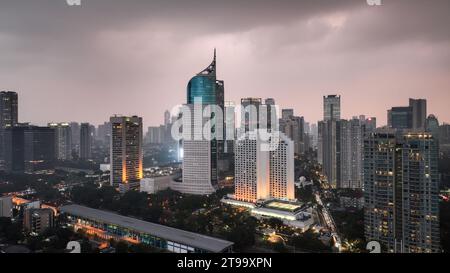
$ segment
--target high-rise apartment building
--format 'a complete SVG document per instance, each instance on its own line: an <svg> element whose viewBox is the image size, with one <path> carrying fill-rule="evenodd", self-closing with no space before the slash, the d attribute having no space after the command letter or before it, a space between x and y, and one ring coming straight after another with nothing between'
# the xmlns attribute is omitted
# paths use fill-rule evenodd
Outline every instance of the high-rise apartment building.
<svg viewBox="0 0 450 273"><path fill-rule="evenodd" d="M362 189L363 179L363 149L365 128L363 123L359 118L354 118L351 120L342 120L338 122L338 131L340 131L340 165L340 175L337 187L341 188Z"/></svg>
<svg viewBox="0 0 450 273"><path fill-rule="evenodd" d="M44 127L32 126L24 124L9 128L5 130L4 135L5 168L7 172L26 172L31 173L37 171L52 169L54 167L55 155L55 129L48 127Z"/></svg>
<svg viewBox="0 0 450 273"><path fill-rule="evenodd" d="M199 195L207 195L215 192L218 181L218 150L217 140L212 137L212 131L210 136L212 140L204 138L203 131L203 125L195 130L196 120L200 120L201 124L205 124L209 118L205 118L202 114L203 112L201 109L205 109L206 105L201 105L199 111L194 111L194 105L190 104L184 107L188 107L193 115L191 118L187 118L183 117L183 130L187 130L189 127L192 134L192 139L183 139L182 142L183 160L182 165L182 181L173 183L172 188L183 193Z"/></svg>
<svg viewBox="0 0 450 273"><path fill-rule="evenodd" d="M367 242L373 240L382 243L384 249L389 252L404 252L408 253L431 252L440 252L439 215L439 200L438 147L437 142L431 134L423 132L404 132L384 129L368 134L365 140L364 151L365 228L365 234Z"/></svg>
<svg viewBox="0 0 450 273"><path fill-rule="evenodd" d="M291 112L291 109L283 109L282 112L284 117L279 121L279 125L280 131L284 133L288 137L294 141L294 148L295 154L299 155L304 153L306 149L305 146L305 122L303 117L294 116L293 112Z"/></svg>
<svg viewBox="0 0 450 273"><path fill-rule="evenodd" d="M130 117L118 116L114 116L109 119L112 127L110 151L111 168L110 179L111 186L118 188L122 193L139 187L140 181L143 177L143 148L142 144L143 139L142 118L135 116Z"/></svg>
<svg viewBox="0 0 450 273"><path fill-rule="evenodd" d="M295 199L294 192L294 142L281 133L279 134L280 140L276 148L272 152L262 148L263 143L257 135L257 131L249 132L243 137L237 140L235 146L235 199L241 201L254 203L259 200L272 199L278 199L291 200Z"/></svg>
<svg viewBox="0 0 450 273"><path fill-rule="evenodd" d="M71 160L72 158L72 135L71 128L70 124L66 123L49 123L48 125L49 127L54 129L55 131L55 151L56 159L61 160Z"/></svg>
<svg viewBox="0 0 450 273"><path fill-rule="evenodd" d="M330 96L325 96L323 97L324 117L323 121L334 120L340 120L341 118L341 97L337 95L328 95Z"/></svg>

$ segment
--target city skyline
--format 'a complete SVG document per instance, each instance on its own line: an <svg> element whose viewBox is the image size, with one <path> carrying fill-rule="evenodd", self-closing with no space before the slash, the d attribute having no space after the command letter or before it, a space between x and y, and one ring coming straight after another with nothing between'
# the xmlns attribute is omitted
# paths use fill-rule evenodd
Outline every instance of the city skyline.
<svg viewBox="0 0 450 273"><path fill-rule="evenodd" d="M0 56L0 89L16 91L19 95L19 121L42 125L52 122L86 121L95 124L101 124L114 114L142 116L146 126L162 124L164 111L184 102L187 82L193 71L199 71L210 61L213 48L218 47L218 77L227 81L225 101L239 102L242 97L274 98L281 108L294 108L296 114L314 123L322 118L322 96L338 93L342 98L342 117L347 119L360 114L377 117L379 125L387 124L387 110L394 106L406 106L409 98L426 98L428 103L429 114L435 114L441 122L450 122L450 117L445 104L449 96L450 82L448 78L450 57L447 50L450 39L447 29L449 1L437 1L430 6L422 1L404 1L386 2L382 7L370 7L363 1L346 1L329 3L280 1L278 9L270 9L270 1L258 1L257 7L250 2L241 5L239 10L233 9L235 2L217 3L198 1L184 1L175 5L169 1L146 3L131 0L124 4L112 0L107 6L91 0L76 8L53 2L26 3L18 1L3 4L0 13L0 50L10 53ZM185 7L190 9L189 15L182 14ZM221 10L211 17L200 14L211 14L216 10ZM160 14L154 14L152 7L158 8ZM257 15L247 15L252 8ZM42 111L33 111L38 104ZM425 22L419 26L413 20ZM232 22L226 20L233 14ZM40 15L33 14L36 9Z"/></svg>

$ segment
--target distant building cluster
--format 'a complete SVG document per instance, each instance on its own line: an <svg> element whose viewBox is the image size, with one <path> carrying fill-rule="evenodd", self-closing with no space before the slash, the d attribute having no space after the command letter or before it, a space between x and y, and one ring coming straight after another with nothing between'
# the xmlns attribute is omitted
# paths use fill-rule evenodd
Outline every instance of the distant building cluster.
<svg viewBox="0 0 450 273"><path fill-rule="evenodd" d="M17 173L35 173L54 169L56 163L77 160L89 163L95 155L95 145L109 150L102 163L102 170L109 173L110 185L122 193L132 190L153 194L169 188L185 194L208 195L215 193L223 181L234 181L234 194L223 199L223 203L249 208L256 217L276 217L295 227L307 228L313 225L312 209L295 199L295 158L317 151L317 159L322 168L323 179L335 189L350 189L365 193L363 197L342 196L339 200L341 207L365 209L365 239L379 241L391 252L440 252L439 225L439 184L438 161L440 152L450 154L450 124L440 124L436 116L427 114L427 100L410 98L408 106L393 107L387 111L388 125L379 129L376 117L356 116L350 119L342 119L341 95L323 96L323 119L316 124L309 123L292 109L278 109L273 98L241 98L241 125L236 127L236 104L225 101L225 82L216 78L217 60L215 52L212 63L188 81L186 103L182 106L198 116L183 119L183 112L173 117L169 111L164 112L164 125L149 127L144 138L142 117L114 115L96 128L88 123L66 122L53 122L44 127L19 122L17 93L10 91L0 91L0 170ZM152 147L175 146L181 166L180 175L145 176L144 168L144 145ZM24 210L23 218L26 229L36 234L53 225L53 210L36 207ZM81 207L69 207L64 210L75 220L86 216L93 226L98 218L104 221L121 221L126 219ZM229 251L228 243L211 241L218 246L212 249L202 243L198 245L188 241L180 250L176 245L169 246L177 252ZM218 106L224 115L223 119L205 132L195 131L196 125L209 122L216 114L204 115L203 111L213 105ZM3 196L0 200L0 216L9 217L12 207L10 198ZM180 133L192 132L194 137L174 140L171 127L181 120ZM264 148L267 143L258 137L263 131L269 134L269 140L277 139L275 150ZM149 229L136 237L143 242L154 235ZM204 134L210 135L212 139L196 138ZM114 222L121 229L130 227ZM196 106L201 108L200 114L195 112ZM218 138L222 134L233 138ZM141 223L134 222L132 229Z"/></svg>

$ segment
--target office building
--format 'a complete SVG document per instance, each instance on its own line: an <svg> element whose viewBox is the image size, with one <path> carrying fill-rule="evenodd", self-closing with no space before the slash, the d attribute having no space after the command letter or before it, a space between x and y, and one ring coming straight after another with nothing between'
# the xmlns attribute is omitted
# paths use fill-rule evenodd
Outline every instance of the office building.
<svg viewBox="0 0 450 273"><path fill-rule="evenodd" d="M425 128L425 124L427 116L427 101L424 99L411 99L410 97L409 102L409 107L411 107L412 111L412 128L416 130L424 130Z"/></svg>
<svg viewBox="0 0 450 273"><path fill-rule="evenodd" d="M425 131L431 133L436 140L438 140L440 139L439 132L440 131L439 128L440 127L439 122L436 116L434 115L429 115L425 123Z"/></svg>
<svg viewBox="0 0 450 273"><path fill-rule="evenodd" d="M431 134L423 132L403 132L385 129L370 133L365 140L364 151L364 179L365 201L365 235L367 241L378 241L386 251L400 253L435 253L440 251L439 212L439 200L438 147L437 142Z"/></svg>
<svg viewBox="0 0 450 273"><path fill-rule="evenodd" d="M363 122L356 117L351 120L340 120L338 123L338 130L340 133L340 165L340 175L337 187L341 188L362 189L363 179L363 158L364 132L365 128Z"/></svg>
<svg viewBox="0 0 450 273"><path fill-rule="evenodd" d="M324 117L323 121L334 120L340 120L341 118L341 97L337 95L328 95L330 96L325 96L323 97Z"/></svg>
<svg viewBox="0 0 450 273"><path fill-rule="evenodd" d="M444 122L439 128L439 136L440 144L443 145L449 145L450 143L450 124L445 124Z"/></svg>
<svg viewBox="0 0 450 273"><path fill-rule="evenodd" d="M80 134L80 124L77 122L71 122L70 124L72 135L72 145L73 145L72 149L76 151L79 157Z"/></svg>
<svg viewBox="0 0 450 273"><path fill-rule="evenodd" d="M80 141L80 151L79 156L80 154L80 159L84 160L88 160L91 159L92 140L91 129L91 125L88 123L81 123L80 129L80 133L79 137Z"/></svg>
<svg viewBox="0 0 450 273"><path fill-rule="evenodd" d="M180 148L183 157L182 172L182 181L173 184L173 188L181 192L191 194L204 195L213 193L216 189L219 178L218 161L224 150L224 123L223 116L214 115L216 122L210 132L206 132L207 136L203 136L203 125L214 117L212 112L209 118L205 118L202 114L206 107L213 105L219 106L223 114L224 111L224 82L216 79L217 70L216 65L216 52L214 52L214 57L212 63L205 69L193 77L189 82L187 88L187 102L186 107L190 108L192 114L191 117L182 116L183 126L183 131L190 127L191 138L186 139L182 139ZM200 107L199 111L194 111L194 107ZM197 119L202 124L196 124Z"/></svg>
<svg viewBox="0 0 450 273"><path fill-rule="evenodd" d="M365 128L365 132L370 133L368 132L373 132L376 128L377 130L377 119L378 118L374 117L365 118L365 116L360 116L360 120L364 126Z"/></svg>
<svg viewBox="0 0 450 273"><path fill-rule="evenodd" d="M67 220L67 224L74 230L83 230L89 235L105 241L115 240L135 244L142 244L175 253L217 253L232 252L233 243L228 241L223 240L199 234L169 227L140 220L104 211L76 205L61 206L61 213L65 215Z"/></svg>
<svg viewBox="0 0 450 273"><path fill-rule="evenodd" d="M318 160L321 165L322 163L323 172L331 186L336 188L338 185L338 181L341 177L340 173L341 169L340 164L340 143L341 139L339 129L339 123L341 116L341 97L337 95L323 96L324 120L318 123Z"/></svg>
<svg viewBox="0 0 450 273"><path fill-rule="evenodd" d="M26 209L24 213L23 226L26 231L30 233L37 234L41 234L48 229L54 227L54 210L47 208L40 209Z"/></svg>
<svg viewBox="0 0 450 273"><path fill-rule="evenodd" d="M97 141L101 141L99 142L106 146L109 147L109 143L111 135L111 126L110 122L104 122L104 123L99 125L97 129L97 133L96 137Z"/></svg>
<svg viewBox="0 0 450 273"><path fill-rule="evenodd" d="M338 130L338 121L334 120L328 120L326 121L320 121L318 124L318 161L322 166L323 173L332 187L335 188L338 186L338 180L340 176L340 136Z"/></svg>
<svg viewBox="0 0 450 273"><path fill-rule="evenodd" d="M390 110L388 110L388 127L396 129L412 129L413 127L413 108L411 107L394 107Z"/></svg>
<svg viewBox="0 0 450 273"><path fill-rule="evenodd" d="M120 192L125 192L131 189L139 188L140 181L143 177L143 148L142 143L143 139L142 122L142 118L135 116L130 117L118 116L114 116L109 119L112 126L110 153L111 166L110 179L111 186L118 188Z"/></svg>
<svg viewBox="0 0 450 273"><path fill-rule="evenodd" d="M145 178L141 179L140 184L140 192L144 192L150 194L155 194L159 192L160 191L165 190L169 188L172 180L172 176L159 176L157 177L153 177Z"/></svg>
<svg viewBox="0 0 450 273"><path fill-rule="evenodd" d="M238 139L235 144L235 200L252 203L263 200L271 199L294 200L294 145L293 141L280 132L279 137L279 142L273 151L268 151L262 148L263 143L257 135L257 130L246 134L245 138Z"/></svg>
<svg viewBox="0 0 450 273"><path fill-rule="evenodd" d="M254 130L259 129L260 125L259 123L260 119L260 107L263 103L261 98L252 98L248 97L250 98L242 98L241 101L241 133L243 133L250 132Z"/></svg>
<svg viewBox="0 0 450 273"><path fill-rule="evenodd" d="M303 117L294 116L292 109L283 109L282 112L284 114L282 119L279 122L279 130L292 140L294 143L294 152L299 155L304 153L306 150L305 144L306 136L304 129L305 129L305 122Z"/></svg>
<svg viewBox="0 0 450 273"><path fill-rule="evenodd" d="M72 158L72 137L71 126L67 123L49 123L48 125L49 127L54 129L55 131L55 153L56 159L61 160L71 160Z"/></svg>
<svg viewBox="0 0 450 273"><path fill-rule="evenodd" d="M272 125L272 114L274 115L274 119L275 121L278 120L278 119L275 106L276 106L275 101L273 98L269 98L265 99L265 104L267 107L267 129L270 130L274 129Z"/></svg>

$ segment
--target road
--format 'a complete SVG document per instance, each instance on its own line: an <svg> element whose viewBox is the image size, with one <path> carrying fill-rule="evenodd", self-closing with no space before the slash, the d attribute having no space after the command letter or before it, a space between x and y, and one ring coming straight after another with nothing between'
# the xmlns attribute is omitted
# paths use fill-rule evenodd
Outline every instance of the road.
<svg viewBox="0 0 450 273"><path fill-rule="evenodd" d="M335 246L340 252L341 246L341 239L339 235L338 236L337 228L335 222L328 209L323 203L321 199L320 195L317 191L315 194L316 201L322 208L321 213L325 222L325 223L330 230L331 232L331 236L334 240L335 244Z"/></svg>

